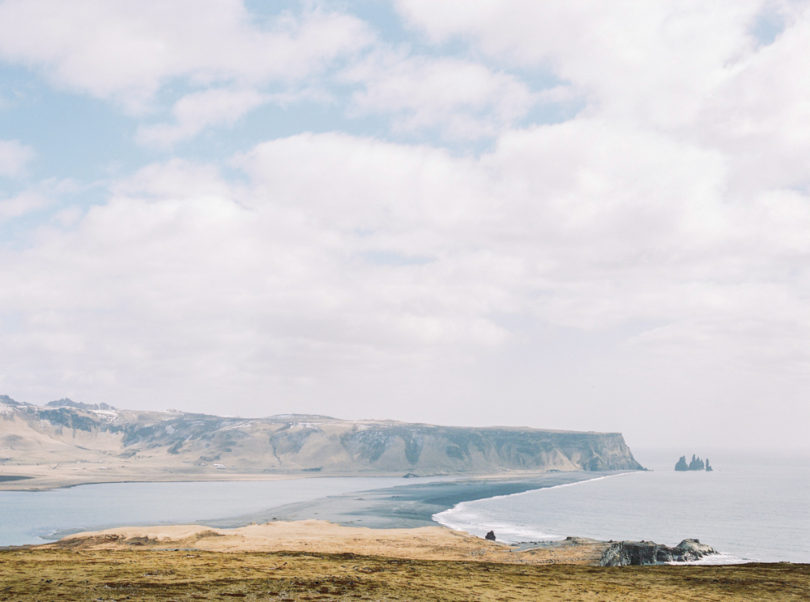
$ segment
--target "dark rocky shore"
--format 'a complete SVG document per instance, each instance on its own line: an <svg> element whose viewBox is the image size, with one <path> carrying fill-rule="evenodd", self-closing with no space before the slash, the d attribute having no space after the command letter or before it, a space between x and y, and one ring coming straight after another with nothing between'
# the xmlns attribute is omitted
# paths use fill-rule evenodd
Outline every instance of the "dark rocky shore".
<svg viewBox="0 0 810 602"><path fill-rule="evenodd" d="M665 564L673 562L692 562L709 555L718 553L711 546L701 543L696 539L685 539L676 546L672 547L647 541L635 542L631 541L613 542L605 551L600 562L600 566L620 566Z"/></svg>

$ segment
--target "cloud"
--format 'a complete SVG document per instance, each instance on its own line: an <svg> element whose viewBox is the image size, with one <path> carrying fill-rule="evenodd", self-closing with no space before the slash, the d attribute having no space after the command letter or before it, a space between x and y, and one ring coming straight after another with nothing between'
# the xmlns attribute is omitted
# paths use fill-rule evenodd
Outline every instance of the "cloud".
<svg viewBox="0 0 810 602"><path fill-rule="evenodd" d="M770 44L745 57L737 66L733 74L725 78L702 107L695 124L696 136L703 144L720 148L734 158L736 194L747 195L749 191L770 187L810 189L810 178L800 158L810 153L810 142L802 134L810 125L810 108L807 103L810 87L807 79L798 75L804 67L802 59L810 50L810 7L803 3L802 10L794 10L790 15L781 34Z"/></svg>
<svg viewBox="0 0 810 602"><path fill-rule="evenodd" d="M357 114L380 114L393 116L395 130L409 132L435 128L451 139L473 139L493 135L504 127L514 123L526 115L536 100L526 84L506 73L492 71L479 63L458 59L410 56L395 52L379 52L352 66L344 72L341 79L362 86L352 96L351 110Z"/></svg>
<svg viewBox="0 0 810 602"><path fill-rule="evenodd" d="M681 2L673 1L650 3L616 2L595 6L591 2L540 3L529 0L465 3L463 10L455 3L436 4L425 0L400 0L395 4L404 19L436 42L458 39L468 41L479 51L515 66L527 68L547 67L577 89L578 94L589 100L589 110L611 118L642 122L658 127L674 127L692 119L699 106L744 56L757 46L750 29L765 2L754 0L709 6L699 1Z"/></svg>
<svg viewBox="0 0 810 602"><path fill-rule="evenodd" d="M135 136L140 143L152 146L165 147L170 146L177 142L194 136L206 128L212 126L232 125L247 113L265 103L269 97L253 90L210 89L184 96L175 103L171 111L176 123L141 126Z"/></svg>
<svg viewBox="0 0 810 602"><path fill-rule="evenodd" d="M617 4L512 2L432 3L402 0L397 9L418 37L418 53L381 44L358 19L318 11L251 21L240 4L211 3L185 32L176 30L177 6L148 5L125 19L127 4L82 4L103 25L85 41L48 17L30 25L35 33L54 27L54 36L0 37L0 54L41 68L62 85L141 108L178 78L183 92L168 119L140 125L139 139L148 146L172 146L211 126L219 134L256 107L314 89L327 80L346 93L352 117L384 116L394 132L433 142L406 144L341 132L297 133L200 164L176 154L111 181L101 203L44 218L0 250L1 383L39 398L66 394L138 407L158 405L254 414L294 410L452 422L505 423L622 430L652 445L660 436L725 437L731 445L768 423L770 442L805 442L809 326L806 317L810 216L810 184L805 167L808 93L804 65L810 28L806 7L768 2ZM143 60L110 76L97 38L112 32L131 50L143 42ZM526 125L537 105L573 100L583 103L577 115L551 125ZM780 31L766 40L753 34L757 18L779 10ZM489 136L488 150L458 154L440 144ZM0 16L29 17L43 4L1 4ZM37 203L23 195L6 205L6 216L22 215ZM773 408L792 418L787 428L773 417ZM76 32L82 10L64 16ZM555 76L551 87L536 86L549 72ZM216 33L223 44L200 42Z"/></svg>
<svg viewBox="0 0 810 602"><path fill-rule="evenodd" d="M17 193L6 198L0 197L0 224L7 221L58 205L65 198L79 190L77 184L70 179L58 180L49 179L32 185Z"/></svg>
<svg viewBox="0 0 810 602"><path fill-rule="evenodd" d="M9 198L0 199L0 223L6 220L18 217L47 206L51 204L51 200L37 193L27 191Z"/></svg>
<svg viewBox="0 0 810 602"><path fill-rule="evenodd" d="M373 37L364 23L350 16L314 10L298 15L283 13L260 23L248 13L242 2L236 0L159 2L108 2L85 0L70 5L54 0L8 0L0 5L0 60L40 68L56 84L100 98L114 100L131 111L142 111L164 85L177 79L201 86L225 84L252 87L274 82L295 82L305 80L338 57L355 52L368 44Z"/></svg>
<svg viewBox="0 0 810 602"><path fill-rule="evenodd" d="M28 378L99 397L170 395L192 404L214 404L223 397L247 399L258 389L314 405L336 387L343 411L368 413L393 379L427 379L441 390L486 356L496 363L516 359L533 324L599 338L614 332L617 357L643 368L659 357L694 372L725 358L741 375L767 364L767 378L801 369L810 359L799 341L810 334L803 325L804 303L796 273L809 250L804 234L810 224L809 199L798 192L761 195L746 205L730 205L723 196L728 172L722 155L657 134L605 122L580 120L503 135L493 152L477 157L455 157L437 148L397 144L339 134L305 134L263 143L232 161L248 178L239 187L224 179L217 166L176 161L152 165L114 186L106 202L89 210L74 227L41 231L30 248L2 251L0 281L16 283L0 292L0 312L20 317L3 362L16 387L36 387ZM377 261L378 257L421 258L417 261ZM416 384L404 387L397 395L415 395Z"/></svg>
<svg viewBox="0 0 810 602"><path fill-rule="evenodd" d="M26 167L35 156L34 149L15 140L4 140L0 139L0 177L16 177L22 174Z"/></svg>

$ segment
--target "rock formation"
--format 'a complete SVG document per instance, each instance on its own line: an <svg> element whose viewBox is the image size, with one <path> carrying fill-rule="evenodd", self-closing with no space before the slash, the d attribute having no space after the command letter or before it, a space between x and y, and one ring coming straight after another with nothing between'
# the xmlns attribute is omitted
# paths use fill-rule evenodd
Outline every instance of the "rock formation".
<svg viewBox="0 0 810 602"><path fill-rule="evenodd" d="M696 539L685 539L676 546L672 547L645 541L638 542L626 541L612 543L604 553L600 561L600 566L653 565L674 562L692 562L708 555L718 553L712 547L701 543Z"/></svg>
<svg viewBox="0 0 810 602"><path fill-rule="evenodd" d="M699 457L693 454L690 462L687 464L685 456L681 456L677 462L674 469L676 471L693 471L700 470L713 471L712 467L710 466L708 457L705 462Z"/></svg>

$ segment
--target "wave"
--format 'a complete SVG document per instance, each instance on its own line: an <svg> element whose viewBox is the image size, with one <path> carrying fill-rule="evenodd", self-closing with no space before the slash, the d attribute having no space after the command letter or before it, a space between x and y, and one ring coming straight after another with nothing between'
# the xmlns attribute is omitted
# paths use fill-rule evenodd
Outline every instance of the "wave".
<svg viewBox="0 0 810 602"><path fill-rule="evenodd" d="M632 474L628 472L601 476L586 480L529 490L517 493L497 496L476 500L461 502L451 508L432 515L434 521L449 528L482 537L490 530L494 531L499 541L510 544L550 542L563 540L567 536L543 530L539 525L494 520L485 510L478 511L478 504L482 502L528 495L543 491L565 487L571 487L602 480ZM694 561L666 563L674 565L724 565L749 563L758 561L724 552L719 552Z"/></svg>
<svg viewBox="0 0 810 602"><path fill-rule="evenodd" d="M722 552L717 552L719 553L709 555L697 560L692 561L672 562L665 563L672 565L720 565L743 564L752 562L756 562L756 560L748 559Z"/></svg>
<svg viewBox="0 0 810 602"><path fill-rule="evenodd" d="M590 479L529 490L517 493L494 496L487 498L464 502L460 502L451 508L432 515L434 521L449 528L481 537L491 530L497 534L498 540L507 543L517 543L551 541L557 541L565 539L564 535L549 533L538 529L537 526L495 521L476 511L473 506L482 502L528 495L540 491L577 486L602 480L632 474L628 472L596 477Z"/></svg>

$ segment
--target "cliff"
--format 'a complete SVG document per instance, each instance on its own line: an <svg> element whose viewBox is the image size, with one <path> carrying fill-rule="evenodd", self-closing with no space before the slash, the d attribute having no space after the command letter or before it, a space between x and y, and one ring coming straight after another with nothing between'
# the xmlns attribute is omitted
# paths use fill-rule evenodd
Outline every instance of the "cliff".
<svg viewBox="0 0 810 602"><path fill-rule="evenodd" d="M567 432L514 427L469 428L370 420L347 421L321 416L286 415L255 419L230 418L181 412L142 412L61 400L42 406L17 402L0 396L0 471L15 466L49 463L78 463L113 472L141 467L185 474L228 473L289 473L316 472L326 474L415 474L494 473L513 470L598 470L641 469L619 433Z"/></svg>

